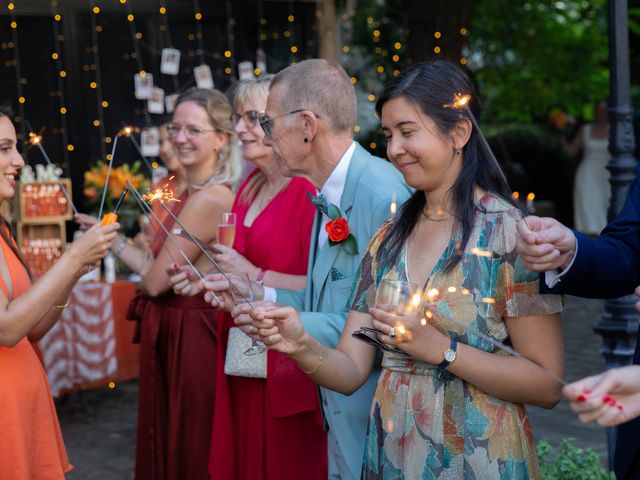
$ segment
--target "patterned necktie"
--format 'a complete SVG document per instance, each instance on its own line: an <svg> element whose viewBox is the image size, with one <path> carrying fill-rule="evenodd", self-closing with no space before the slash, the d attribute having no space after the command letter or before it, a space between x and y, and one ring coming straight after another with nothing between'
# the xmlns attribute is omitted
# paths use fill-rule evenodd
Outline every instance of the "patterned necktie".
<svg viewBox="0 0 640 480"><path fill-rule="evenodd" d="M328 216L328 205L326 199L323 194L318 194L316 197L309 192L306 193L313 204L315 208L323 214Z"/></svg>

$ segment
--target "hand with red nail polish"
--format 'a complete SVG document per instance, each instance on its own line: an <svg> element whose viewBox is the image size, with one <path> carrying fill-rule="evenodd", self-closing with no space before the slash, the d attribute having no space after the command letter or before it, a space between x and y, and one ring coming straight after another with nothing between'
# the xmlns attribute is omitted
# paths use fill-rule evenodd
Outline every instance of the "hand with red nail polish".
<svg viewBox="0 0 640 480"><path fill-rule="evenodd" d="M169 277L168 281L169 287L173 290L176 295L191 296L197 295L203 291L203 288L199 279L194 273L195 273L191 266L181 266L175 263L166 266L166 270Z"/></svg>
<svg viewBox="0 0 640 480"><path fill-rule="evenodd" d="M563 390L563 394L570 402L572 410L576 413L582 422L596 422L602 426L614 426L628 421L640 415L640 366L634 366L612 369L599 374L579 380L566 386Z"/></svg>

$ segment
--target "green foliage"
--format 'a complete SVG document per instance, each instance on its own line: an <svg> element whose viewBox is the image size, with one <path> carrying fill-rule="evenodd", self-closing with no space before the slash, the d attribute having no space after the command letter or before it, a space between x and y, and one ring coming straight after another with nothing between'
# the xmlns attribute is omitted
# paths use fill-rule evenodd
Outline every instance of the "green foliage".
<svg viewBox="0 0 640 480"><path fill-rule="evenodd" d="M542 127L530 124L509 124L486 130L487 139L492 150L506 175L512 190L519 192L522 199L530 192L535 193L536 199L551 201L554 207L554 217L566 225L571 225L573 221L572 200L573 178L575 167L574 161L568 158L560 146L557 136Z"/></svg>
<svg viewBox="0 0 640 480"><path fill-rule="evenodd" d="M545 119L551 110L560 109L578 117L589 116L592 102L608 97L608 57L606 0L568 0L561 2L546 0L534 2L529 0L483 0L473 2L471 14L471 33L469 39L469 66L476 77L485 106L483 118L492 123L507 121L527 122L538 119Z"/></svg>
<svg viewBox="0 0 640 480"><path fill-rule="evenodd" d="M556 452L553 452L552 446L544 441L540 441L537 446L537 453L543 480L615 480L615 475L602 467L602 462L599 454L591 449L582 449L575 446L572 438L566 438L561 440Z"/></svg>

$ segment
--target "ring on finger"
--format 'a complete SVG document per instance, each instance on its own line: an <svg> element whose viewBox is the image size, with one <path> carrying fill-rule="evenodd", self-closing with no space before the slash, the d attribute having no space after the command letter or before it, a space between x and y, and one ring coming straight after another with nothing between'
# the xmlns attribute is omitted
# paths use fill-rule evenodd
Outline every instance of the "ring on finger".
<svg viewBox="0 0 640 480"><path fill-rule="evenodd" d="M389 337L392 338L396 338L397 334L396 333L395 327L392 327L388 334Z"/></svg>

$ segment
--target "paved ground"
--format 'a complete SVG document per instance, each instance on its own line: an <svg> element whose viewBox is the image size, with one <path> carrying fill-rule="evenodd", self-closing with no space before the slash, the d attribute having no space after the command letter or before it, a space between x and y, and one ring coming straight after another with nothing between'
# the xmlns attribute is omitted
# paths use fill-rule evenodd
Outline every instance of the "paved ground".
<svg viewBox="0 0 640 480"><path fill-rule="evenodd" d="M70 480L123 480L132 478L135 452L135 430L137 395L137 382L118 384L114 390L105 389L86 392L82 395L75 394L69 397L57 400L58 413L70 459L76 468L66 477ZM602 314L602 301L586 300L568 297L563 320L565 340L567 378L571 380L600 371L603 364L599 351L601 341L599 336L593 333L592 327ZM536 439L546 439L555 445L562 437L574 437L578 446L591 448L606 455L606 440L604 431L594 426L581 424L571 412L566 402L562 402L553 410L546 410L534 407L529 407Z"/></svg>

